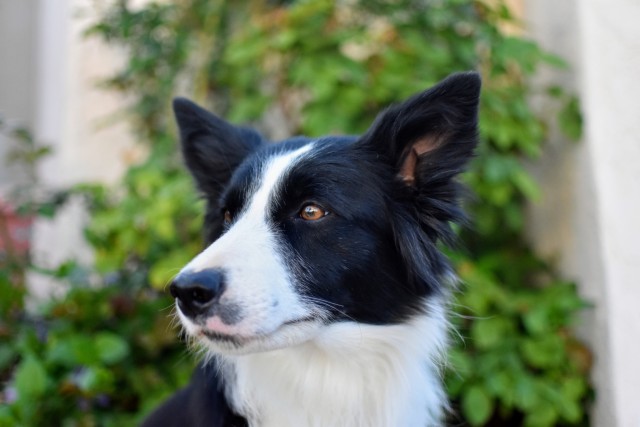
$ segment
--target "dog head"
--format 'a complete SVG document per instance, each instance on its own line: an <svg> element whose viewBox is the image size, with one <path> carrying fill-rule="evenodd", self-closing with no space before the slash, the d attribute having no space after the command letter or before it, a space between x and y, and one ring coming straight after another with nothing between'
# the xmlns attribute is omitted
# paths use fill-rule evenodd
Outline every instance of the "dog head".
<svg viewBox="0 0 640 427"><path fill-rule="evenodd" d="M206 249L183 268L170 287L179 315L187 333L204 341L215 353L232 354L261 351L293 345L312 339L330 322L356 322L372 324L398 324L424 309L426 300L442 291L442 280L451 274L446 260L437 247L438 241L452 238L451 223L463 219L455 178L472 156L477 140L477 114L480 80L476 73L454 74L432 88L382 112L362 137L292 138L273 145L252 129L234 126L184 99L173 102L186 163L208 205L205 218Z"/></svg>

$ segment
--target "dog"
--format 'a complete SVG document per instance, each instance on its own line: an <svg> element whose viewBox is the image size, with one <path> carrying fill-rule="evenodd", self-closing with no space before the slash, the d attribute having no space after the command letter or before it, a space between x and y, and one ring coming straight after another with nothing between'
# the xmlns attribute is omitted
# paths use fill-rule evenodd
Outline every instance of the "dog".
<svg viewBox="0 0 640 427"><path fill-rule="evenodd" d="M455 73L435 86L383 111L363 136L294 137L272 145L253 129L232 125L186 99L173 100L185 162L206 202L205 225L206 248L183 268L169 287L184 332L206 350L208 357L196 371L190 383L146 419L144 426L259 426L263 427L404 426L442 426L448 406L441 378L448 338L447 306L455 276L439 246L454 239L453 224L466 219L459 202L461 191L456 178L473 156L477 141L477 115L481 82L477 72Z"/></svg>

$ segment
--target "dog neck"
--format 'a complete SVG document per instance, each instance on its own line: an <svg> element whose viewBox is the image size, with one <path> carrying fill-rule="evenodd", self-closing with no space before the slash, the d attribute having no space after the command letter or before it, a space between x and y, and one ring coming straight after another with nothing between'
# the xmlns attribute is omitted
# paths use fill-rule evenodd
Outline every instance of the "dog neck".
<svg viewBox="0 0 640 427"><path fill-rule="evenodd" d="M271 427L289 427L298 426L323 427L340 425L377 427L409 425L414 426L441 426L446 403L441 376L441 356L447 345L447 323L442 304L431 301L426 312L402 324L388 325L368 325L352 322L343 322L329 325L314 339L297 346L249 355L218 358L227 387L225 393L233 408L248 419L250 426Z"/></svg>

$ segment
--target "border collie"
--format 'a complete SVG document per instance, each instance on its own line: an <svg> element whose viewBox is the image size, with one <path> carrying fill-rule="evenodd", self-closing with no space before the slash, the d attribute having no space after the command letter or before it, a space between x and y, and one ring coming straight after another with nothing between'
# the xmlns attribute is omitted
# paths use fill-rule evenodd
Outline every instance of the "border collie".
<svg viewBox="0 0 640 427"><path fill-rule="evenodd" d="M187 100L173 101L185 161L206 201L205 233L208 246L182 269L169 288L185 333L205 349L209 357L198 369L189 385L148 417L144 426L259 426L263 427L408 426L441 426L448 405L441 379L448 334L447 301L455 277L438 244L453 239L452 223L463 219L456 178L473 154L477 141L477 114L480 86L478 73L454 74L430 89L384 111L363 136L294 137L273 145L252 129L232 125Z"/></svg>

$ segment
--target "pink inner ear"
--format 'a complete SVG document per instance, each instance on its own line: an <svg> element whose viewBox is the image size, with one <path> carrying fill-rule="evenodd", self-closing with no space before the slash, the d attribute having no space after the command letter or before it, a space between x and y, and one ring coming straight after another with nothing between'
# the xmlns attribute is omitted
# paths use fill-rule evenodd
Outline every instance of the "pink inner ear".
<svg viewBox="0 0 640 427"><path fill-rule="evenodd" d="M400 168L399 175L406 184L413 185L415 181L415 172L419 157L429 152L434 150L440 146L443 138L435 136L427 136L417 140L410 146L406 155Z"/></svg>

